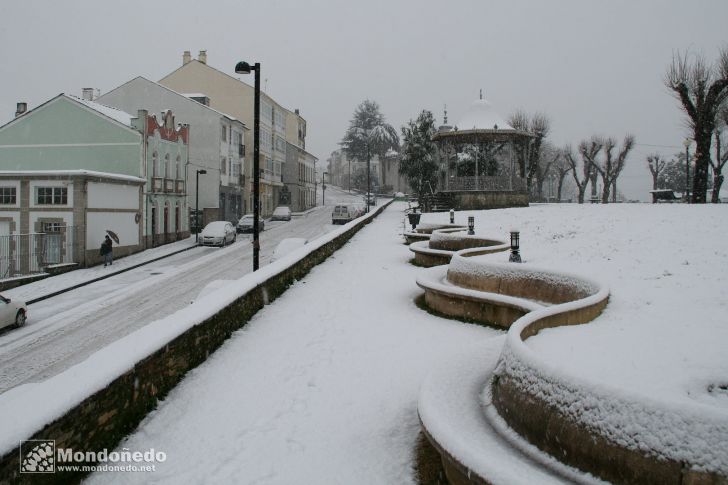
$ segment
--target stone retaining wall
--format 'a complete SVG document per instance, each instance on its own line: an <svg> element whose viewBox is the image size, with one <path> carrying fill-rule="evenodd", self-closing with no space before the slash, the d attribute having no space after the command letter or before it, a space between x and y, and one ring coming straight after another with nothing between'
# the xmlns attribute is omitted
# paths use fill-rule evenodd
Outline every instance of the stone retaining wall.
<svg viewBox="0 0 728 485"><path fill-rule="evenodd" d="M315 266L321 263L342 246L366 224L386 208L386 204L377 208L373 217L360 222L289 267L271 277L210 318L193 327L138 363L103 389L87 398L60 418L49 424L27 439L54 439L57 448L70 448L77 451L96 451L115 448L125 436L133 432L145 416L156 408L158 400L164 398L184 377L187 372L201 364L237 330L244 326L256 312L279 296L294 282L301 279ZM15 448L0 458L0 483L79 483L86 473L20 474L19 448Z"/></svg>

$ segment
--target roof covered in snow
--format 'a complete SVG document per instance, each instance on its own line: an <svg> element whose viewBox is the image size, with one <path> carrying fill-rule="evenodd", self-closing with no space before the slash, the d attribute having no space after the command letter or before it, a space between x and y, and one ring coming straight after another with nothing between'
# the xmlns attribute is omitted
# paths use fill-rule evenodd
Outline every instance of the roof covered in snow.
<svg viewBox="0 0 728 485"><path fill-rule="evenodd" d="M483 99L478 99L472 103L469 109L461 119L455 125L458 130L491 130L495 129L504 130L515 130L512 126L501 117L487 100Z"/></svg>
<svg viewBox="0 0 728 485"><path fill-rule="evenodd" d="M87 100L73 95L64 94L64 96L74 101L84 105L126 126L131 126L131 120L134 116L121 110L92 101Z"/></svg>

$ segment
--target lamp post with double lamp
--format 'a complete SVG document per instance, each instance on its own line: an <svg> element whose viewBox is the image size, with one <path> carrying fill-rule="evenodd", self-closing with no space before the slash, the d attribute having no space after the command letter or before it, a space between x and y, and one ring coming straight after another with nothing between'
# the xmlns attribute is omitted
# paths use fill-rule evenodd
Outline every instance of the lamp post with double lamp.
<svg viewBox="0 0 728 485"><path fill-rule="evenodd" d="M687 137L684 141L686 162L686 174L685 189L685 193L686 203L690 203L689 184L690 173L689 168L689 148L691 144L691 140Z"/></svg>
<svg viewBox="0 0 728 485"><path fill-rule="evenodd" d="M325 188L326 190L325 179L326 175L328 175L328 172L323 172L322 175L322 206L325 206Z"/></svg>
<svg viewBox="0 0 728 485"><path fill-rule="evenodd" d="M196 194L195 217L195 241L198 242L198 236L200 231L199 222L200 224L199 205L199 175L203 175L208 172L204 169L197 169L196 172Z"/></svg>
<svg viewBox="0 0 728 485"><path fill-rule="evenodd" d="M251 66L248 62L242 61L236 64L235 71L238 74L250 74L251 71L255 71L254 82L254 138L253 161L253 271L257 271L259 267L259 254L260 250L259 235L259 218L260 196L259 188L260 184L259 154L260 126L260 75L261 67L260 63L255 63Z"/></svg>

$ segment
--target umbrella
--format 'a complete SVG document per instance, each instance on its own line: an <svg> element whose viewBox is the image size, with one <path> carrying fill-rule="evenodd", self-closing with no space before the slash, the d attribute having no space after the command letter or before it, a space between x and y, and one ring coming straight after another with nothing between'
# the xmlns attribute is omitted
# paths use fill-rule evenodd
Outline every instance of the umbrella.
<svg viewBox="0 0 728 485"><path fill-rule="evenodd" d="M107 234L111 237L112 241L113 240L117 243L115 244L119 244L119 238L117 234L114 231L106 229Z"/></svg>

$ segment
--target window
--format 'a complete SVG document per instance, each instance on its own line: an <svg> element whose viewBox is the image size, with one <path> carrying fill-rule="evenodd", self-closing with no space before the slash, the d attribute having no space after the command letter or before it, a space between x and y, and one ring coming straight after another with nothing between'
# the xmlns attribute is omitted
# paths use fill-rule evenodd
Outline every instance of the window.
<svg viewBox="0 0 728 485"><path fill-rule="evenodd" d="M181 180L181 175L180 170L181 166L181 159L179 155L176 157L175 164L175 178L179 180L180 178Z"/></svg>
<svg viewBox="0 0 728 485"><path fill-rule="evenodd" d="M16 204L16 187L0 187L0 204Z"/></svg>
<svg viewBox="0 0 728 485"><path fill-rule="evenodd" d="M221 157L221 172L222 174L226 174L227 172L227 160L225 157Z"/></svg>
<svg viewBox="0 0 728 485"><path fill-rule="evenodd" d="M37 187L37 205L67 205L67 187Z"/></svg>
<svg viewBox="0 0 728 485"><path fill-rule="evenodd" d="M221 127L221 141L225 142L226 140L227 142L227 127L223 125Z"/></svg>
<svg viewBox="0 0 728 485"><path fill-rule="evenodd" d="M158 177L159 175L159 166L158 153L155 151L152 156L153 157L152 166L152 176L154 177Z"/></svg>
<svg viewBox="0 0 728 485"><path fill-rule="evenodd" d="M164 177L166 178L170 178L170 158L169 154L165 154L164 169Z"/></svg>
<svg viewBox="0 0 728 485"><path fill-rule="evenodd" d="M58 233L62 232L65 227L65 223L61 222L42 222L41 232L46 233Z"/></svg>

